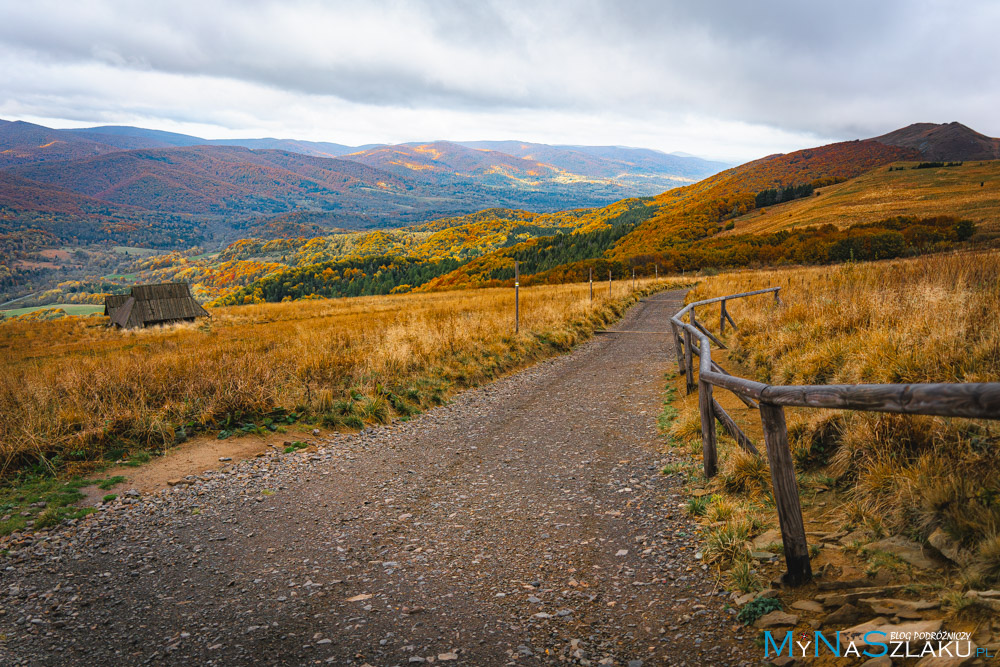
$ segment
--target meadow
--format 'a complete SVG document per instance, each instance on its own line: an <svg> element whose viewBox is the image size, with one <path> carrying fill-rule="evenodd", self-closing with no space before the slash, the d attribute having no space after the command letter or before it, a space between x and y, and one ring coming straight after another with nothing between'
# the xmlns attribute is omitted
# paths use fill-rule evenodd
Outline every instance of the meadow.
<svg viewBox="0 0 1000 667"><path fill-rule="evenodd" d="M773 384L997 382L1000 378L1000 251L934 255L906 260L722 274L706 279L688 295L689 301L778 285L785 305L777 309L770 298L730 301L728 309L741 329L726 334L729 351L716 353L734 374ZM945 545L962 564L965 587L1000 582L1000 425L993 421L788 408L790 442L805 499L822 492L823 506L812 508L834 522L824 529L852 531L852 549L868 555L873 571L901 563L866 549L865 545L888 535L900 535L925 544L933 533L938 546ZM730 523L709 533L711 552L743 589L751 570L748 538L774 519L769 497L770 481L766 463L743 454L726 437L716 499L695 510L711 517L723 516ZM688 397L668 425L672 437L700 450L697 404ZM756 411L732 409L748 432L760 438L760 423ZM699 320L713 321L708 308Z"/></svg>
<svg viewBox="0 0 1000 667"><path fill-rule="evenodd" d="M599 328L617 319L639 295L672 283L640 280L634 292L626 282L617 282L611 299L604 284L598 285L592 302L585 283L521 289L521 330L514 334L513 289L490 289L328 300L322 299L215 308L210 319L147 330L123 331L106 328L104 318L66 318L42 322L9 322L0 327L0 348L6 361L0 384L0 478L23 474L73 474L145 450L162 450L198 431L219 430L222 435L302 421L348 430L407 416L446 400L450 392L496 378L549 355L564 352Z"/></svg>

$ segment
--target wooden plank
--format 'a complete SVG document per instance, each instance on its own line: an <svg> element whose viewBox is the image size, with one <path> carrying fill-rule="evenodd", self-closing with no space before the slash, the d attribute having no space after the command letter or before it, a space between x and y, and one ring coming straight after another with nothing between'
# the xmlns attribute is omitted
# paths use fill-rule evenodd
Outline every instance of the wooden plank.
<svg viewBox="0 0 1000 667"><path fill-rule="evenodd" d="M747 393L735 390L725 385L724 388L728 389L734 393L748 407L756 409L758 405ZM726 371L713 360L707 372L722 374L730 377L734 377ZM714 380L710 380L715 386L724 386ZM700 350L696 346L693 353L700 355ZM760 385L760 390L768 386L761 383L754 383ZM738 378L734 378L743 382L753 382Z"/></svg>
<svg viewBox="0 0 1000 667"><path fill-rule="evenodd" d="M760 400L764 389L769 388L766 384L712 371L702 375L714 385L725 388L735 393Z"/></svg>
<svg viewBox="0 0 1000 667"><path fill-rule="evenodd" d="M693 322L693 325L706 336L716 343L716 345L723 349L727 349L724 343L703 326L700 322Z"/></svg>
<svg viewBox="0 0 1000 667"><path fill-rule="evenodd" d="M746 451L756 456L760 456L760 453L755 446L752 441L739 427L727 412L719 404L713 397L712 402L713 411L716 417L730 435L738 444L742 448Z"/></svg>
<svg viewBox="0 0 1000 667"><path fill-rule="evenodd" d="M930 383L924 384L816 385L790 386L768 386L761 393L761 398L776 405L930 415L1000 420L1000 383L967 383L961 384Z"/></svg>
<svg viewBox="0 0 1000 667"><path fill-rule="evenodd" d="M725 335L726 315L726 301L724 298L720 303L720 335Z"/></svg>
<svg viewBox="0 0 1000 667"><path fill-rule="evenodd" d="M692 309L697 306L706 305L719 302L723 300L729 300L739 298L743 298L760 294L775 292L781 289L780 287L773 287L763 289L712 298L690 303L675 314L676 318L680 319Z"/></svg>
<svg viewBox="0 0 1000 667"><path fill-rule="evenodd" d="M782 538L787 571L782 577L783 584L794 587L802 585L811 580L812 576L795 472L788 443L784 409L777 405L761 402L760 411L771 474L773 492Z"/></svg>
<svg viewBox="0 0 1000 667"><path fill-rule="evenodd" d="M726 319L727 319L734 330L737 331L739 330L735 322L727 310L725 313Z"/></svg>

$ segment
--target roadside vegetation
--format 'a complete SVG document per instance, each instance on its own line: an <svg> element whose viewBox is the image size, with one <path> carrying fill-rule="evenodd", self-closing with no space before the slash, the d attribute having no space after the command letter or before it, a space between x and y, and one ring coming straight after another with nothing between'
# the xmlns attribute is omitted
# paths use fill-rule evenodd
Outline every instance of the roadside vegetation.
<svg viewBox="0 0 1000 667"><path fill-rule="evenodd" d="M936 255L904 260L721 274L704 279L688 296L689 301L780 285L784 307L776 308L771 299L734 300L727 305L740 330L727 332L728 351L715 354L732 373L771 384L996 382L1000 374L1000 253L994 251ZM810 530L842 534L843 553L854 555L863 576L920 577L908 564L874 543L892 535L932 548L953 566L961 588L995 586L1000 580L1000 424L991 421L822 410L788 409L789 435ZM746 592L765 586L759 551L780 553L780 536L769 545L760 543L761 534L777 525L766 459L745 455L720 429L720 474L709 484L695 471L688 472L692 487L703 486L689 504L689 512L706 521L705 560L717 566L733 589ZM672 442L696 461L701 449L697 402L682 399L667 431ZM760 423L755 411L723 404L749 434L761 443ZM814 570L838 561L824 556L814 561ZM720 389L719 401L736 400ZM702 323L714 321L707 308Z"/></svg>
<svg viewBox="0 0 1000 667"><path fill-rule="evenodd" d="M407 417L445 400L453 391L488 381L549 355L561 353L620 316L639 294L671 285L670 281L641 281L634 292L621 282L613 299L600 289L591 303L586 284L521 289L521 334L513 334L513 290L501 289L264 304L213 309L211 319L188 324L126 332L105 328L103 318L68 318L44 322L11 322L0 328L0 344L8 361L0 383L0 473L7 481L20 475L84 474L105 462L137 457L172 446L199 431L219 432L219 438L241 432L280 429L296 420L345 430Z"/></svg>

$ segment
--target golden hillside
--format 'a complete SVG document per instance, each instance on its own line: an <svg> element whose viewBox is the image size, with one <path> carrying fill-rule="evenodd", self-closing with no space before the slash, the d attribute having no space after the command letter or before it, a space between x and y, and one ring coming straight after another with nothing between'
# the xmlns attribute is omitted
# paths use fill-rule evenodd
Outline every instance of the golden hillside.
<svg viewBox="0 0 1000 667"><path fill-rule="evenodd" d="M863 223L871 223L900 215L927 217L947 215L972 220L985 232L1000 231L1000 161L982 161L941 168L913 168L919 163L895 163L891 168L879 167L849 181L820 188L814 196L752 211L735 219L735 228L723 234L768 233L799 227L831 224L842 227Z"/></svg>

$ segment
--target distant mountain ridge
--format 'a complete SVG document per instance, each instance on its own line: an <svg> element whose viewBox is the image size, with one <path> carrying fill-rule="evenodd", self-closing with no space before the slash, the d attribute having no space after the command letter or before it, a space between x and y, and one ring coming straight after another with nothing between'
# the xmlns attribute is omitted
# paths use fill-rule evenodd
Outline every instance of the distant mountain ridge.
<svg viewBox="0 0 1000 667"><path fill-rule="evenodd" d="M958 122L953 122L945 124L916 123L875 138L880 143L917 150L924 159L931 160L987 160L1000 159L1000 139L986 136Z"/></svg>
<svg viewBox="0 0 1000 667"><path fill-rule="evenodd" d="M541 159L447 141L393 145L352 147L334 143L265 138L210 141L190 135L126 126L109 126L61 130L19 121L0 121L0 169L34 182L32 197L19 196L11 180L0 181L0 207L14 208L23 220L33 209L23 208L27 202L40 202L37 191L47 185L117 205L166 214L246 216L307 215L313 224L336 227L400 226L497 207L526 208L541 212L605 205L631 196L651 196L712 173L725 165L693 158L680 158L655 151L610 147L560 147L512 142L520 151L542 154ZM65 192L55 197L65 201Z"/></svg>

